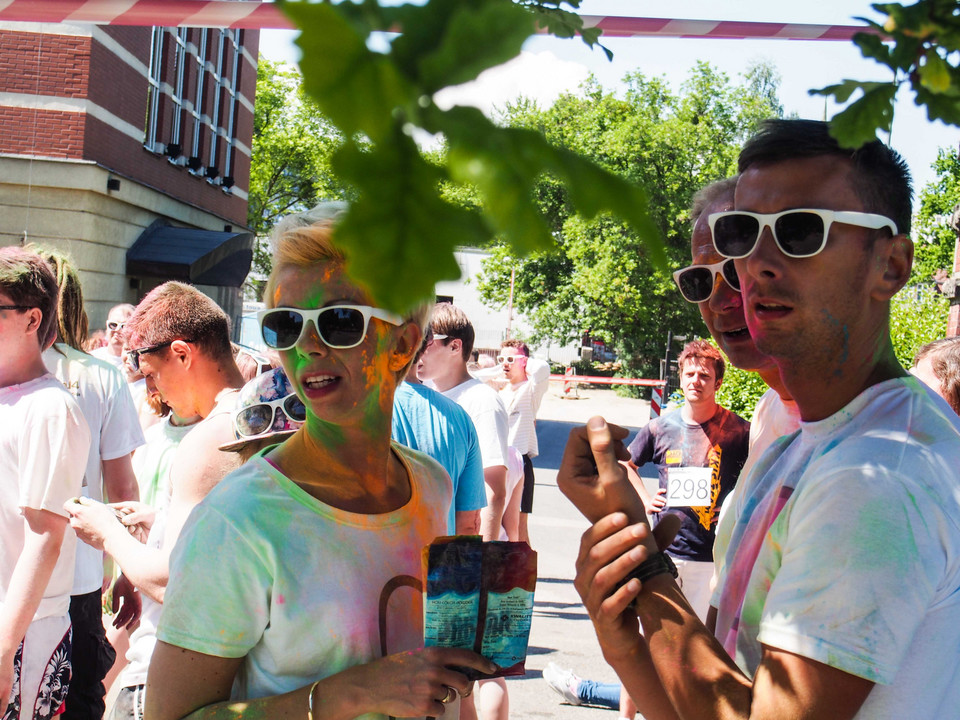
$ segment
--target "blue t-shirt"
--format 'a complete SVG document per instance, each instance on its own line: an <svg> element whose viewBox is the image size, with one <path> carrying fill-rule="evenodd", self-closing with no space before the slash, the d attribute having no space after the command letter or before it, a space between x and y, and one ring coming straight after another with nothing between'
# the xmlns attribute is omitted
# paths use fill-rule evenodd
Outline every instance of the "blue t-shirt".
<svg viewBox="0 0 960 720"><path fill-rule="evenodd" d="M451 535L455 533L455 513L478 510L486 506L486 494L483 475L483 468L477 433L470 417L459 405L436 391L421 385L402 382L395 393L392 422L392 438L403 445L425 453L436 460L447 472L452 480L454 500L448 512L448 530Z"/></svg>
<svg viewBox="0 0 960 720"><path fill-rule="evenodd" d="M653 420L640 430L629 447L632 462L639 467L651 461L658 466L660 487L667 490L672 470L684 468L710 468L701 481L705 483L706 504L702 506L671 507L669 502L662 512L674 512L682 518L681 528L667 552L675 557L702 562L712 562L716 525L716 510L735 485L748 454L749 446L749 422L720 406L711 419L701 424L687 424L679 410Z"/></svg>

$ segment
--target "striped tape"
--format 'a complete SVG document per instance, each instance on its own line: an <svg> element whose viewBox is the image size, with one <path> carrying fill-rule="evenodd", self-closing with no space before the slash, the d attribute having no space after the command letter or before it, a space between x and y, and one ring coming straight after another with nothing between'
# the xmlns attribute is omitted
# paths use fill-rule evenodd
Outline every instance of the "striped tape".
<svg viewBox="0 0 960 720"><path fill-rule="evenodd" d="M251 0L0 0L0 22L89 23L103 25L215 27L258 29L288 29L296 28L274 3ZM642 37L646 36L696 38L821 40L847 41L856 33L870 30L866 26L800 24L584 15L583 20L586 27L599 27L607 37Z"/></svg>

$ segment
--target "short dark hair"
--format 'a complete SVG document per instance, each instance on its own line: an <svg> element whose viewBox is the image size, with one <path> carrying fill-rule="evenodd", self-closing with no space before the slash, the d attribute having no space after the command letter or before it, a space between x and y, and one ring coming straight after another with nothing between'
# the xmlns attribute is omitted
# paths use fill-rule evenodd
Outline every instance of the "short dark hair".
<svg viewBox="0 0 960 720"><path fill-rule="evenodd" d="M139 347L150 346L176 340L188 341L201 348L207 357L219 361L232 360L233 356L230 340L230 321L222 309L210 298L192 286L174 281L169 281L151 290L141 302L125 325L124 336L131 344Z"/></svg>
<svg viewBox="0 0 960 720"><path fill-rule="evenodd" d="M450 303L437 303L434 307L430 322L430 326L434 334L446 335L448 337L441 341L445 346L453 339L461 340L461 352L464 363L470 359L475 340L475 331L469 319L463 311Z"/></svg>
<svg viewBox="0 0 960 720"><path fill-rule="evenodd" d="M899 233L910 234L912 203L912 182L907 164L898 153L878 140L871 141L854 150L842 148L829 133L829 124L823 121L770 119L762 123L759 132L746 142L739 156L738 169L741 174L753 165L774 163L793 159L832 155L850 159L855 173L855 191L863 204L864 210L891 218L896 223Z"/></svg>
<svg viewBox="0 0 960 720"><path fill-rule="evenodd" d="M688 360L693 360L702 364L708 361L712 362L714 366L714 371L718 382L722 381L725 374L725 362L719 350L707 340L696 340L685 345L677 359L678 369L682 375L684 363Z"/></svg>
<svg viewBox="0 0 960 720"><path fill-rule="evenodd" d="M930 357L932 370L940 383L940 393L958 415L960 415L960 337L950 337L937 340L926 344L918 350L913 360L914 368L924 357Z"/></svg>
<svg viewBox="0 0 960 720"><path fill-rule="evenodd" d="M0 247L0 290L8 296L13 304L38 308L42 315L37 335L40 348L45 349L56 339L58 318L57 307L59 293L55 277L46 261L39 255L17 246Z"/></svg>

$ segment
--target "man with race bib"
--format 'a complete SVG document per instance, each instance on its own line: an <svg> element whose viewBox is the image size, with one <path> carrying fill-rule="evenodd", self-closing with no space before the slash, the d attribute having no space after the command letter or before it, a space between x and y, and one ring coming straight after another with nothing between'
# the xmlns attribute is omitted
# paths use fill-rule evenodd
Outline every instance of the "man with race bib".
<svg viewBox="0 0 960 720"><path fill-rule="evenodd" d="M706 340L697 340L686 345L678 358L682 392L686 403L678 410L651 421L639 432L629 447L628 473L655 522L660 512L670 512L681 516L682 525L674 541L666 550L679 571L678 581L688 601L701 619L706 618L710 597L717 512L726 496L734 488L748 454L750 423L716 403L716 395L724 376L725 364L720 352ZM659 491L655 497L649 496L635 471L648 462L654 462L659 470Z"/></svg>

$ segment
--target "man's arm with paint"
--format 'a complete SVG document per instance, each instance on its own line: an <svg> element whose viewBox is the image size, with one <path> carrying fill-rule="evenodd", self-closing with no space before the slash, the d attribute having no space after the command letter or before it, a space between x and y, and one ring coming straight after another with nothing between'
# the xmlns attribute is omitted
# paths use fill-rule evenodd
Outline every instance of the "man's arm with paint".
<svg viewBox="0 0 960 720"><path fill-rule="evenodd" d="M606 660L614 667L632 698L641 698L649 688L650 663L654 667L671 705L680 717L712 719L729 718L764 720L787 717L844 719L854 717L874 683L804 657L765 646L763 658L753 681L744 675L694 613L673 578L667 574L655 576L642 585L636 578L620 584L636 567L658 550L646 521L634 522L635 516L615 512L599 519L582 537L575 584L592 619ZM616 445L618 429L594 417L585 432L571 435L557 481L566 494L581 498L578 508L595 516L613 503L596 501L617 496L616 487L625 483Z"/></svg>

